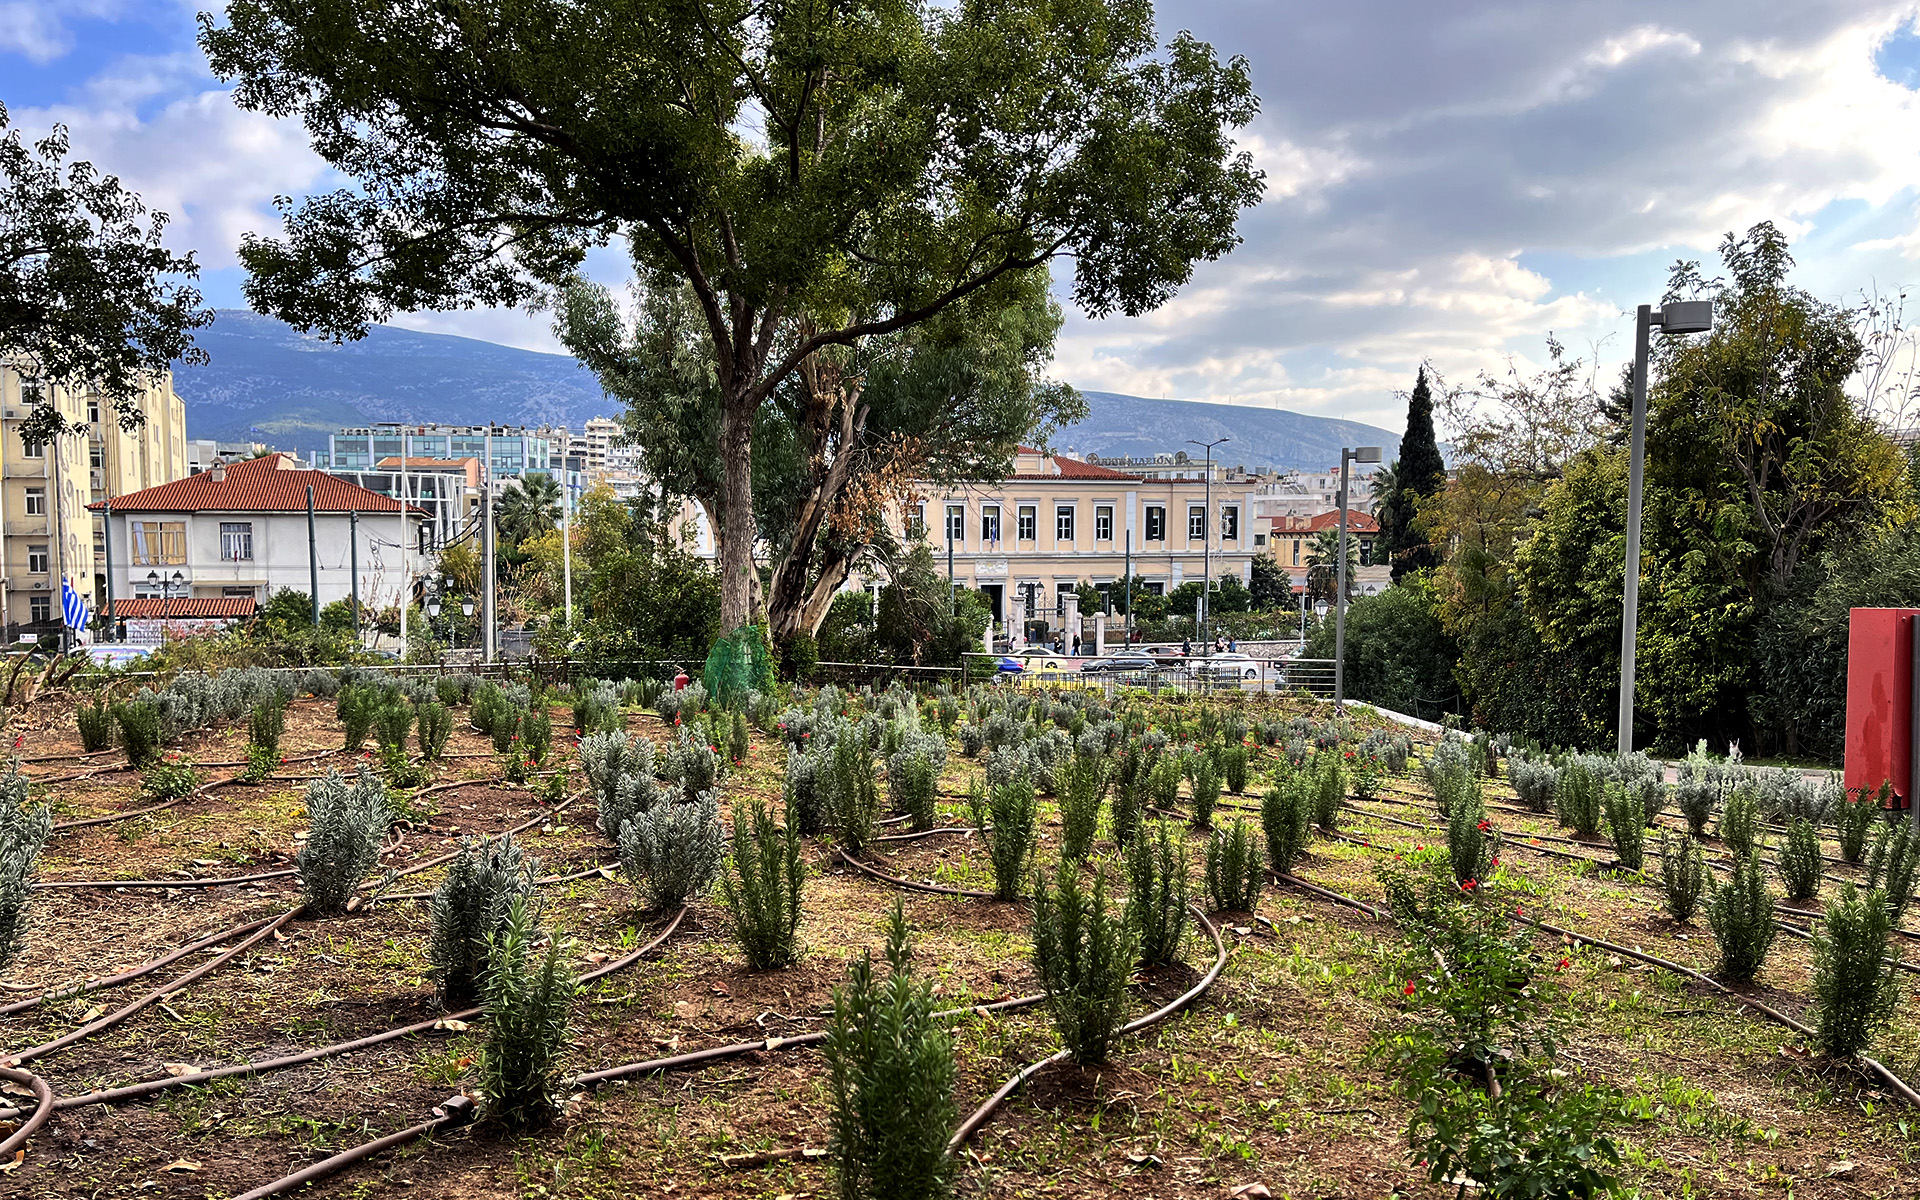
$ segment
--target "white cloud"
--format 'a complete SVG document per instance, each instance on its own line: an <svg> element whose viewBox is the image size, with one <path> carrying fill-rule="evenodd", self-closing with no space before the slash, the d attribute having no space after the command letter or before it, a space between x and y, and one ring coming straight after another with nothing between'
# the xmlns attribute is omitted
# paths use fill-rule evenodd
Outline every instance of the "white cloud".
<svg viewBox="0 0 1920 1200"><path fill-rule="evenodd" d="M73 47L73 34L66 23L75 19L117 17L127 8L125 0L61 0L50 4L42 0L0 0L0 52L17 53L36 63L51 62L67 54Z"/></svg>

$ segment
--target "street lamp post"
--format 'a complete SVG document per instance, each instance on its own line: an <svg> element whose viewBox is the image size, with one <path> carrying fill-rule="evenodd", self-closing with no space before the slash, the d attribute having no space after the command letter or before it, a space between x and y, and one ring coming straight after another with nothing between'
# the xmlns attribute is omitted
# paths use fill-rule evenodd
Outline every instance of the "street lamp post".
<svg viewBox="0 0 1920 1200"><path fill-rule="evenodd" d="M1214 518L1211 503L1211 455L1214 447L1230 441L1226 436L1210 442L1200 442L1189 438L1188 444L1202 446L1206 451L1205 515L1203 521L1203 568L1202 591L1199 598L1200 630L1203 653L1210 644L1208 633L1210 622L1210 590L1211 584L1210 551Z"/></svg>
<svg viewBox="0 0 1920 1200"><path fill-rule="evenodd" d="M149 587L161 590L163 603L162 610L162 637L164 641L166 623L170 618L170 603L172 591L177 587L183 587L186 581L184 576L177 570L169 577L163 577L156 571L150 571L147 580Z"/></svg>
<svg viewBox="0 0 1920 1200"><path fill-rule="evenodd" d="M470 620L473 616L475 605L472 596L463 596L460 605L463 618Z"/></svg>
<svg viewBox="0 0 1920 1200"><path fill-rule="evenodd" d="M1633 378L1628 511L1624 573L1623 619L1619 703L1618 751L1624 755L1632 750L1640 547L1649 347L1651 327L1658 324L1666 336L1709 332L1713 324L1713 301L1671 301L1657 312L1643 303L1636 310L1635 355Z"/></svg>
<svg viewBox="0 0 1920 1200"><path fill-rule="evenodd" d="M1342 448L1339 501L1336 614L1335 674L1336 712L1342 711L1344 700L1344 626L1348 586L1348 512L1350 463L1377 464L1382 461L1382 448L1377 446L1363 446L1355 448Z"/></svg>

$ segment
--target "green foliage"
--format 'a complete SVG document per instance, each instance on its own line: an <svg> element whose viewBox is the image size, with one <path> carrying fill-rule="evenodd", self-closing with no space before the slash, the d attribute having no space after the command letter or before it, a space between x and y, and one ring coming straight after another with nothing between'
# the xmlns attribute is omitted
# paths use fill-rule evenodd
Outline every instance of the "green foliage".
<svg viewBox="0 0 1920 1200"><path fill-rule="evenodd" d="M378 744L382 751L392 754L404 753L407 740L412 732L415 713L412 705L402 696L395 694L388 697L375 710L373 716L373 730Z"/></svg>
<svg viewBox="0 0 1920 1200"><path fill-rule="evenodd" d="M91 753L107 749L111 744L115 722L113 708L104 694L95 697L92 702L79 706L76 712L76 720L83 752Z"/></svg>
<svg viewBox="0 0 1920 1200"><path fill-rule="evenodd" d="M1191 821L1194 826L1204 828L1211 827L1213 814L1221 794L1222 780L1215 754L1201 750L1196 756L1190 788L1192 794L1191 809ZM1241 755L1244 761L1244 748L1240 748Z"/></svg>
<svg viewBox="0 0 1920 1200"><path fill-rule="evenodd" d="M728 759L735 764L744 763L749 752L751 741L751 731L745 710L734 711L727 742Z"/></svg>
<svg viewBox="0 0 1920 1200"><path fill-rule="evenodd" d="M1056 797L1062 822L1061 845L1063 858L1073 861L1084 861L1092 845L1108 783L1108 765L1104 755L1077 750L1057 771Z"/></svg>
<svg viewBox="0 0 1920 1200"><path fill-rule="evenodd" d="M129 765L136 768L146 768L158 760L162 743L161 720L158 706L150 699L140 698L122 702L114 706L113 711L119 730L120 742L126 753Z"/></svg>
<svg viewBox="0 0 1920 1200"><path fill-rule="evenodd" d="M363 764L351 784L333 769L324 777L308 782L305 804L310 834L295 858L309 916L341 914L358 886L374 870L392 818L383 783Z"/></svg>
<svg viewBox="0 0 1920 1200"><path fill-rule="evenodd" d="M800 858L800 837L790 810L784 823L778 821L760 798L750 795L735 800L732 852L722 867L718 886L748 966L759 971L786 967L798 958L797 930L801 918L805 871Z"/></svg>
<svg viewBox="0 0 1920 1200"><path fill-rule="evenodd" d="M1160 760L1160 752L1136 742L1123 747L1114 775L1109 802L1110 814L1109 831L1116 845L1124 847L1130 842L1152 791L1152 780Z"/></svg>
<svg viewBox="0 0 1920 1200"><path fill-rule="evenodd" d="M711 791L702 791L683 801L667 800L635 812L624 820L617 839L622 870L651 907L662 909L677 907L704 890L717 874L725 853L725 838L720 819L717 796Z"/></svg>
<svg viewBox="0 0 1920 1200"><path fill-rule="evenodd" d="M1340 811L1345 801L1349 777L1338 750L1326 750L1317 754L1313 761L1312 779L1315 822L1323 832L1330 833L1337 828Z"/></svg>
<svg viewBox="0 0 1920 1200"><path fill-rule="evenodd" d="M832 1016L823 1050L829 1069L833 1153L841 1200L935 1200L950 1193L955 1162L946 1152L946 1141L957 1117L953 1096L957 1073L952 1036L936 1021L932 984L913 975L904 908L897 901L889 915L887 954L890 971L884 983L875 976L871 953L863 953L850 967L846 986L834 990Z"/></svg>
<svg viewBox="0 0 1920 1200"><path fill-rule="evenodd" d="M743 625L714 641L706 657L701 678L706 689L720 708L739 709L750 692L767 690L773 684L773 669L766 630L763 626Z"/></svg>
<svg viewBox="0 0 1920 1200"><path fill-rule="evenodd" d="M1148 801L1151 806L1163 813L1177 809L1179 788L1183 777L1179 756L1169 754L1161 758L1154 766L1148 780ZM1115 838L1117 843L1124 845L1131 839L1134 823L1130 822L1126 830L1115 829Z"/></svg>
<svg viewBox="0 0 1920 1200"><path fill-rule="evenodd" d="M1033 961L1056 1029L1073 1062L1086 1067L1106 1062L1109 1047L1124 1020L1127 988L1139 950L1136 937L1123 915L1109 910L1105 872L1096 868L1091 890L1082 885L1078 865L1069 862L1061 864L1050 887L1044 872L1036 872L1033 905Z"/></svg>
<svg viewBox="0 0 1920 1200"><path fill-rule="evenodd" d="M1876 819L1887 810L1892 793L1891 781L1883 781L1878 790L1864 789L1844 791L1839 805L1833 816L1841 857L1847 863L1857 865L1863 861L1868 838Z"/></svg>
<svg viewBox="0 0 1920 1200"><path fill-rule="evenodd" d="M1884 822L1867 861L1868 885L1883 892L1892 921L1898 925L1913 894L1917 869L1920 865L1920 837L1915 837L1910 821L1902 819Z"/></svg>
<svg viewBox="0 0 1920 1200"><path fill-rule="evenodd" d="M549 709L544 702L537 702L522 715L520 722L519 736L521 748L531 762L542 765L546 762L552 743L552 729Z"/></svg>
<svg viewBox="0 0 1920 1200"><path fill-rule="evenodd" d="M1886 959L1893 920L1886 897L1876 889L1862 894L1852 882L1846 882L1827 909L1814 938L1813 1011L1814 1045L1829 1054L1846 1058L1866 1049L1876 1030L1896 1012L1900 996L1896 970Z"/></svg>
<svg viewBox="0 0 1920 1200"><path fill-rule="evenodd" d="M1647 816L1637 791L1617 783L1603 784L1602 794L1607 828L1619 865L1626 870L1638 872L1644 866Z"/></svg>
<svg viewBox="0 0 1920 1200"><path fill-rule="evenodd" d="M1264 883L1265 869L1260 844L1244 819L1236 819L1229 827L1213 829L1205 849L1204 882L1211 905L1216 911L1254 912Z"/></svg>
<svg viewBox="0 0 1920 1200"><path fill-rule="evenodd" d="M1244 794L1248 780L1248 753L1246 747L1236 744L1227 746L1220 755L1221 772L1226 789L1235 795Z"/></svg>
<svg viewBox="0 0 1920 1200"><path fill-rule="evenodd" d="M907 815L911 830L920 831L933 828L937 820L937 770L930 756L923 750L916 750L889 766L890 799L894 807Z"/></svg>
<svg viewBox="0 0 1920 1200"><path fill-rule="evenodd" d="M1428 576L1408 576L1379 594L1354 596L1348 604L1345 637L1345 680L1347 695L1398 712L1435 720L1458 708L1459 687L1452 672L1460 650L1443 623L1441 602ZM1304 657L1332 659L1335 654L1335 623L1329 619L1311 628Z"/></svg>
<svg viewBox="0 0 1920 1200"><path fill-rule="evenodd" d="M1731 983L1751 982L1763 965L1777 930L1775 908L1758 855L1748 854L1737 857L1729 879L1713 888L1706 907L1708 920L1720 952L1719 973Z"/></svg>
<svg viewBox="0 0 1920 1200"><path fill-rule="evenodd" d="M1690 834L1669 835L1663 831L1660 843L1661 879L1664 900L1668 913L1675 921L1689 921L1698 908L1699 898L1710 881L1700 842Z"/></svg>
<svg viewBox="0 0 1920 1200"><path fill-rule="evenodd" d="M463 838L442 885L430 897L429 978L433 979L443 1006L450 1010L464 1008L481 995L493 940L506 933L513 904L525 904L533 914L538 912L535 885L540 860L526 857L520 845L510 834L497 838Z"/></svg>
<svg viewBox="0 0 1920 1200"><path fill-rule="evenodd" d="M417 711L417 741L422 759L430 762L442 759L452 726L452 711L447 705L437 700L431 700L420 705Z"/></svg>
<svg viewBox="0 0 1920 1200"><path fill-rule="evenodd" d="M987 846L995 878L995 898L1007 901L1015 899L1036 852L1037 799L1030 779L1023 773L993 788L985 803L977 801L973 804L976 823Z"/></svg>
<svg viewBox="0 0 1920 1200"><path fill-rule="evenodd" d="M257 701L250 710L248 715L249 745L262 751L269 757L277 757L285 724L285 705L280 693L274 692Z"/></svg>
<svg viewBox="0 0 1920 1200"><path fill-rule="evenodd" d="M336 718L341 722L344 732L344 750L349 753L358 752L366 741L385 697L381 691L366 684L355 683L342 688L336 700ZM475 723L479 723L479 704L476 698Z"/></svg>
<svg viewBox="0 0 1920 1200"><path fill-rule="evenodd" d="M1744 783L1734 789L1725 802L1719 825L1719 837L1736 856L1745 858L1752 855L1758 843L1760 832L1760 821L1755 794L1751 785Z"/></svg>
<svg viewBox="0 0 1920 1200"><path fill-rule="evenodd" d="M169 801L185 797L194 793L202 784L202 776L190 759L176 752L165 755L142 772L141 787L143 796L155 801Z"/></svg>
<svg viewBox="0 0 1920 1200"><path fill-rule="evenodd" d="M1168 822L1153 822L1140 832L1126 850L1126 872L1128 884L1126 919L1138 944L1140 966L1151 967L1176 961L1184 939L1191 888L1190 866L1185 835L1174 831Z"/></svg>
<svg viewBox="0 0 1920 1200"><path fill-rule="evenodd" d="M491 937L484 1006L489 1031L478 1061L478 1089L487 1115L512 1130L529 1129L544 1125L559 1113L564 1078L560 1067L567 1047L572 1002L580 985L565 964L560 939L554 938L535 962L536 921L524 897L515 896L510 903L505 927Z"/></svg>
<svg viewBox="0 0 1920 1200"><path fill-rule="evenodd" d="M1560 823L1574 830L1579 837L1590 839L1599 836L1603 815L1602 780L1587 762L1576 759L1559 772L1554 795Z"/></svg>
<svg viewBox="0 0 1920 1200"><path fill-rule="evenodd" d="M1414 525L1421 499L1435 496L1446 483L1446 465L1437 447L1431 390L1423 364L1418 373L1413 391L1409 395L1408 419L1398 458L1391 464L1393 486L1380 503L1381 542L1392 566L1392 577L1396 584L1409 574L1435 567L1440 561L1439 551Z"/></svg>
<svg viewBox="0 0 1920 1200"><path fill-rule="evenodd" d="M1261 819L1269 861L1276 872L1285 874L1305 851L1310 840L1314 814L1314 792L1311 777L1299 772L1284 772L1262 799Z"/></svg>
<svg viewBox="0 0 1920 1200"><path fill-rule="evenodd" d="M1470 891L1481 886L1493 874L1501 845L1500 835L1493 830L1486 808L1476 788L1470 802L1465 799L1454 804L1448 819L1448 857L1454 880L1463 890Z"/></svg>
<svg viewBox="0 0 1920 1200"><path fill-rule="evenodd" d="M34 875L38 858L52 830L52 813L46 804L29 804L29 781L13 760L0 775L0 976L6 973L23 950L34 894Z"/></svg>
<svg viewBox="0 0 1920 1200"><path fill-rule="evenodd" d="M825 779L829 813L833 821L836 834L849 850L858 853L870 844L880 812L880 805L872 760L863 731L840 736L834 743L827 763L828 771Z"/></svg>
<svg viewBox="0 0 1920 1200"><path fill-rule="evenodd" d="M1817 827L1803 817L1794 817L1789 826L1787 837L1779 851L1778 866L1787 899L1797 902L1808 901L1819 894L1824 866Z"/></svg>

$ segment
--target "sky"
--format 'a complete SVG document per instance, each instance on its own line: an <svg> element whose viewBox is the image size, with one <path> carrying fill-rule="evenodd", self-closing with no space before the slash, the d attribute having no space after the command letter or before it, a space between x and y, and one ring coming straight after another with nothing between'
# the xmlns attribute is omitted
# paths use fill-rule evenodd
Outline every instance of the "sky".
<svg viewBox="0 0 1920 1200"><path fill-rule="evenodd" d="M1227 258L1202 265L1179 297L1142 318L1089 319L1071 309L1056 348L1054 376L1082 389L1275 407L1404 428L1405 392L1423 361L1454 381L1541 365L1552 334L1610 381L1631 347L1632 306L1657 300L1676 259L1714 260L1722 237L1771 219L1791 236L1800 286L1837 305L1920 281L1920 0L1698 0L1684 5L1606 0L1341 0L1160 0L1157 10L1163 40L1182 28L1249 62L1262 113L1240 136L1268 176L1265 199L1241 218L1242 244ZM164 0L0 0L0 100L30 137L63 122L76 149L171 216L168 244L197 252L207 300L220 307L244 306L234 250L244 232L278 229L273 199L340 187L298 126L237 109L194 45L196 4ZM513 311L409 314L395 324L557 351L547 316ZM627 278L620 254L590 258L589 273L617 287Z"/></svg>

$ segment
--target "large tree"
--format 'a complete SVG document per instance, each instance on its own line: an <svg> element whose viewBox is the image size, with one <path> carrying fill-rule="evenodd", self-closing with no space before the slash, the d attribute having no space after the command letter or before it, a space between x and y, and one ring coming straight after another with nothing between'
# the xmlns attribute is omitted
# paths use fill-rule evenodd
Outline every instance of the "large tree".
<svg viewBox="0 0 1920 1200"><path fill-rule="evenodd" d="M243 107L305 120L320 155L358 185L288 208L285 237L245 242L249 302L302 328L350 338L396 310L531 303L572 275L590 246L625 237L649 291L689 289L714 372L721 479L719 529L723 629L751 621L759 608L753 462L764 410L779 387L802 370L824 379L835 351L895 335L1057 258L1073 260L1072 299L1088 314L1142 313L1166 302L1199 262L1230 250L1238 212L1260 199L1263 177L1230 138L1257 110L1245 62L1219 63L1210 47L1184 33L1160 46L1149 0L885 0L867 5L844 0L464 0L232 0L224 26L203 15L202 46ZM803 447L844 414L840 375L792 434Z"/></svg>
<svg viewBox="0 0 1920 1200"><path fill-rule="evenodd" d="M27 146L16 129L0 137L0 362L22 372L34 410L22 425L23 437L44 441L71 428L51 402L51 388L96 390L124 429L137 429L143 419L137 397L175 361L204 363L206 355L193 346L192 333L214 319L188 282L198 276L192 255L176 255L160 245L167 214L152 213L112 175L101 175L89 162L65 162L69 149L65 128L57 126L47 137ZM0 104L0 132L8 128L7 110Z"/></svg>
<svg viewBox="0 0 1920 1200"><path fill-rule="evenodd" d="M1438 493L1446 481L1446 467L1438 448L1433 419L1433 400L1425 364L1419 368L1415 386L1409 396L1407 427L1401 443L1399 457L1391 466L1391 488L1380 508L1381 538L1392 566L1392 577L1396 582L1409 572L1436 567L1440 554L1415 525L1420 501Z"/></svg>

